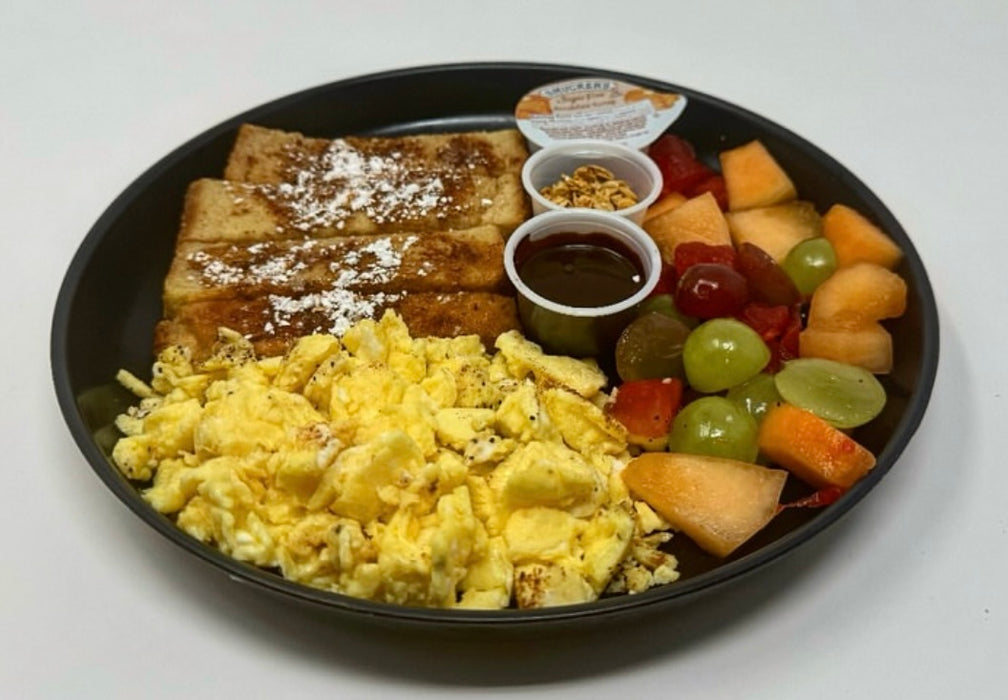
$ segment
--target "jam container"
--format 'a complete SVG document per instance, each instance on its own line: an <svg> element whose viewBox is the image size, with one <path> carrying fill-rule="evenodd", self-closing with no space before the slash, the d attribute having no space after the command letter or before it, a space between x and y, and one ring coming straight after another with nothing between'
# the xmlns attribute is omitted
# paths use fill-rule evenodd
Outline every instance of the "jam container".
<svg viewBox="0 0 1008 700"><path fill-rule="evenodd" d="M551 144L571 140L595 139L616 142L637 150L644 149L662 134L681 115L687 104L687 97L676 93L661 92L613 79L597 77L583 77L543 85L524 95L515 106L515 121L533 151Z"/></svg>
<svg viewBox="0 0 1008 700"><path fill-rule="evenodd" d="M615 343L623 329L635 316L637 306L653 291L659 280L662 268L661 256L651 237L637 225L625 218L589 209L572 209L547 212L531 218L516 229L507 242L504 254L505 269L517 292L519 315L527 335L549 352L583 358L595 358L604 369L611 365Z"/></svg>
<svg viewBox="0 0 1008 700"><path fill-rule="evenodd" d="M533 153L524 163L521 174L523 186L531 201L533 214L568 208L550 200L541 193L542 189L556 183L564 176L570 176L581 166L600 166L612 173L613 177L626 183L633 192L637 200L636 204L613 212L638 224L642 222L649 206L656 201L662 190L663 179L660 171L652 159L643 152L617 143L597 140L578 140L551 144Z"/></svg>

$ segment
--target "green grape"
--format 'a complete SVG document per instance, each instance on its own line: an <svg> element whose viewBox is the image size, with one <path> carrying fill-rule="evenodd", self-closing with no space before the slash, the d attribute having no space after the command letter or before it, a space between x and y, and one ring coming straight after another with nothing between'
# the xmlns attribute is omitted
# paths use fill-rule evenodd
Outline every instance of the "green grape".
<svg viewBox="0 0 1008 700"><path fill-rule="evenodd" d="M680 321L657 312L650 312L639 317L630 323L622 332L617 342L615 350L616 369L621 379L625 381L654 378L683 377L683 345L691 330Z"/></svg>
<svg viewBox="0 0 1008 700"><path fill-rule="evenodd" d="M782 263L782 267L795 284L801 294L808 296L836 270L837 265L835 252L830 242L825 237L814 237L800 242L790 250Z"/></svg>
<svg viewBox="0 0 1008 700"><path fill-rule="evenodd" d="M669 435L668 446L670 451L727 458L749 462L755 461L758 453L758 429L756 421L742 406L721 396L705 396L687 404L676 415Z"/></svg>
<svg viewBox="0 0 1008 700"><path fill-rule="evenodd" d="M715 318L702 323L689 334L683 348L683 361L687 381L696 390L703 393L715 393L732 387L753 377L765 367L771 356L770 351L757 333L746 324L731 318Z"/></svg>
<svg viewBox="0 0 1008 700"><path fill-rule="evenodd" d="M869 422L881 412L886 402L886 391L874 375L861 367L819 358L802 358L787 362L775 376L775 386L784 400L798 407L811 411L836 427L843 429L853 428Z"/></svg>
<svg viewBox="0 0 1008 700"><path fill-rule="evenodd" d="M684 315L675 307L673 294L656 294L644 300L638 307L638 316L642 316L647 313L659 313L677 319L690 328L697 326L697 319Z"/></svg>
<svg viewBox="0 0 1008 700"><path fill-rule="evenodd" d="M730 400L742 406L759 423L770 408L782 402L782 398L776 387L775 380L773 375L762 372L752 378L729 389L726 396Z"/></svg>

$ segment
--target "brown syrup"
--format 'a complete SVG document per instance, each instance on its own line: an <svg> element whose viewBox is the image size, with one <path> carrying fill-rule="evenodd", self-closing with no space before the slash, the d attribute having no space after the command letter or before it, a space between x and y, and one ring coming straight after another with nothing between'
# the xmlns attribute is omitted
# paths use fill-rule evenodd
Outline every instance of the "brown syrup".
<svg viewBox="0 0 1008 700"><path fill-rule="evenodd" d="M645 282L643 266L638 256L621 242L605 234L555 234L534 243L525 241L516 252L516 267L518 274L529 288L541 296L559 304L582 308L608 306L625 300L642 288Z"/></svg>

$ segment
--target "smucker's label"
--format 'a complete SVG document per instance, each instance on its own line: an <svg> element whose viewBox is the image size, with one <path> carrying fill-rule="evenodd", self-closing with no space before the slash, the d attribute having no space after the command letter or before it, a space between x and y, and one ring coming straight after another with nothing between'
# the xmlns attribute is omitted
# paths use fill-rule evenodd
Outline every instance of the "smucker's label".
<svg viewBox="0 0 1008 700"><path fill-rule="evenodd" d="M557 141L580 139L599 139L617 142L638 149L645 148L659 136L680 116L687 104L687 98L681 94L660 92L612 79L587 77L562 81L539 87L523 96L516 106L515 115L518 127L535 149Z"/></svg>

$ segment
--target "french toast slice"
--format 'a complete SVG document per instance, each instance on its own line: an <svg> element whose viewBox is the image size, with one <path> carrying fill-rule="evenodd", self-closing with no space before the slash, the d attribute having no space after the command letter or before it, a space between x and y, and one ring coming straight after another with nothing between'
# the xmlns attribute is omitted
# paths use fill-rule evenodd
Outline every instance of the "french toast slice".
<svg viewBox="0 0 1008 700"><path fill-rule="evenodd" d="M520 181L520 170L528 152L518 130L390 137L353 137L322 139L250 125L241 126L222 180L204 179L193 182L187 194L179 240L261 240L296 237L323 237L464 229L486 224L499 226L506 236L530 215L530 206Z"/></svg>
<svg viewBox="0 0 1008 700"><path fill-rule="evenodd" d="M496 226L482 226L460 231L433 232L425 234L398 234L297 240L291 239L255 242L180 242L165 280L163 296L165 315L175 314L185 303L273 294L282 295L313 293L338 288L361 292L504 291L510 290L503 264L504 239Z"/></svg>
<svg viewBox="0 0 1008 700"><path fill-rule="evenodd" d="M223 175L226 180L255 183L275 183L295 180L298 171L306 165L318 160L338 142L343 142L365 157L385 157L398 152L406 162L416 160L422 167L452 170L460 168L481 176L497 177L503 174L520 172L528 153L524 137L517 129L509 129L396 136L346 136L336 139L309 137L299 132L273 129L247 123L240 126Z"/></svg>
<svg viewBox="0 0 1008 700"><path fill-rule="evenodd" d="M498 334L520 328L515 301L512 296L485 292L467 292L369 293L341 289L325 292L291 296L268 295L249 299L235 299L194 302L181 306L175 314L160 321L155 328L154 349L156 354L168 346L180 345L189 350L193 361L200 362L211 356L221 327L226 327L248 338L259 357L282 355L302 336L318 333L341 334L354 323L365 318L378 319L388 309L393 309L401 316L413 337L479 335L485 347L492 348Z"/></svg>
<svg viewBox="0 0 1008 700"><path fill-rule="evenodd" d="M205 178L194 181L187 189L178 241L259 241L298 238L326 238L347 235L380 235L405 232L420 233L471 228L482 225L495 225L507 236L530 215L524 193L515 191L518 181L507 176L498 179L474 182L463 200L456 192L447 196L438 186L432 185L405 200L360 188L339 193L323 193L318 186L297 186L285 184L252 184Z"/></svg>

